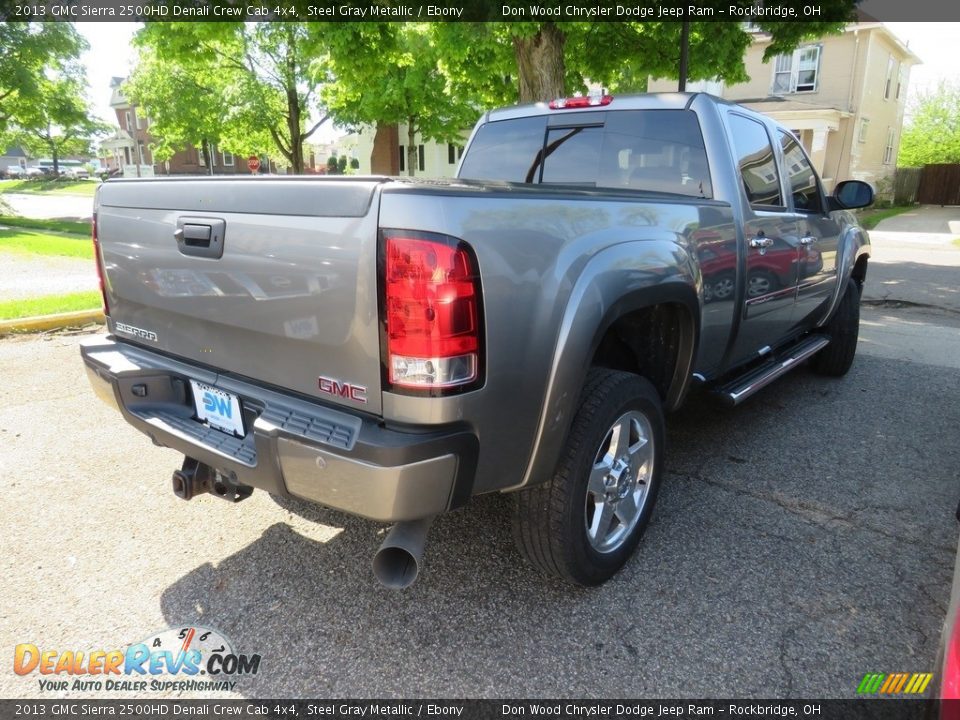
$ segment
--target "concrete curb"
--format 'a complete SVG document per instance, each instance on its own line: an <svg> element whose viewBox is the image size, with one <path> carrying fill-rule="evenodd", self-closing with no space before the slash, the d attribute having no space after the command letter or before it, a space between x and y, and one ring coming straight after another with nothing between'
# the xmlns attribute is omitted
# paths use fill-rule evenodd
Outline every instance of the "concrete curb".
<svg viewBox="0 0 960 720"><path fill-rule="evenodd" d="M104 316L101 310L97 309L16 319L0 321L0 336L16 332L32 332L78 326L90 323L104 323Z"/></svg>

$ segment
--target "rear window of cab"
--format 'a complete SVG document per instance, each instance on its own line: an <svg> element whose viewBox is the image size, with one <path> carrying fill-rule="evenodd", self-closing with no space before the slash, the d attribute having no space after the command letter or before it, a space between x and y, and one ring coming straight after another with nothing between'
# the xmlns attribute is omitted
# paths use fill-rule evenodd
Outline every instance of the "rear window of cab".
<svg viewBox="0 0 960 720"><path fill-rule="evenodd" d="M713 198L712 188L703 140L696 114L688 110L624 110L572 114L567 124L562 117L545 115L490 122L479 128L465 155L459 175L462 179L492 180L534 184L641 190L679 194L702 198Z"/></svg>

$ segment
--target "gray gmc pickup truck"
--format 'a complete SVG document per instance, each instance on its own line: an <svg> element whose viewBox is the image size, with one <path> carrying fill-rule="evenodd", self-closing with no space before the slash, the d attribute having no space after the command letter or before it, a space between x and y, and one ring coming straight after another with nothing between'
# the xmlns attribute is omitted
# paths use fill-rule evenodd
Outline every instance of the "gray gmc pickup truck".
<svg viewBox="0 0 960 720"><path fill-rule="evenodd" d="M430 520L484 492L515 494L515 536L522 554L538 569L581 585L602 584L628 561L649 521L664 473L664 412L678 408L693 383L735 405L809 357L813 370L832 377L846 374L854 357L870 241L849 210L872 203L873 189L859 181L840 182L828 196L795 135L763 116L702 93L624 97L580 97L489 112L478 122L454 180L430 181L380 177L170 178L105 182L95 201L94 241L109 332L83 344L83 359L95 392L154 442L186 456L173 477L173 492L186 500L204 492L238 502L257 488L395 525L374 560L375 573L389 587L406 587L417 575Z"/></svg>

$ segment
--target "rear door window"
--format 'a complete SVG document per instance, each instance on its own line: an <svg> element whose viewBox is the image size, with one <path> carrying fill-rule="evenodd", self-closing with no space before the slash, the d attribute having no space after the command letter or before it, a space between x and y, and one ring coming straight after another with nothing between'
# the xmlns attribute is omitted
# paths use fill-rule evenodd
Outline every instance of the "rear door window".
<svg viewBox="0 0 960 720"><path fill-rule="evenodd" d="M738 114L729 114L735 155L745 192L750 205L757 208L784 209L784 205L776 159L765 127L762 123Z"/></svg>
<svg viewBox="0 0 960 720"><path fill-rule="evenodd" d="M784 169L795 210L810 213L822 213L823 208L818 180L815 172L802 148L796 140L786 133L778 132L783 150L784 162Z"/></svg>

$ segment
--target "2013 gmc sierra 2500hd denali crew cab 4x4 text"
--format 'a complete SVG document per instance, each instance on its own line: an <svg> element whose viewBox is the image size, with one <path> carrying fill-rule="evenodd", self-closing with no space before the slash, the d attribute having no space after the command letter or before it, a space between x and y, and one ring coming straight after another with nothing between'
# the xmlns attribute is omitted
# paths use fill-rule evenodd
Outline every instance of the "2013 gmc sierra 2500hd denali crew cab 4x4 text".
<svg viewBox="0 0 960 720"><path fill-rule="evenodd" d="M825 376L846 374L856 350L860 295L871 245L849 209L869 205L874 191L862 181L841 182L828 197L797 138L767 118L705 94L581 97L489 112L477 123L455 180L421 181L388 177L109 180L99 189L95 203L94 240L110 334L87 341L81 351L94 389L138 430L187 457L172 477L175 494L187 499L203 491L237 501L259 487L395 525L373 563L379 579L397 588L414 581L431 517L464 505L473 495L496 491L516 493L515 536L522 553L539 569L585 586L606 581L627 561L649 522L664 471L664 412L678 407L694 381L734 405L806 359Z"/></svg>

